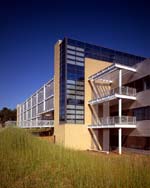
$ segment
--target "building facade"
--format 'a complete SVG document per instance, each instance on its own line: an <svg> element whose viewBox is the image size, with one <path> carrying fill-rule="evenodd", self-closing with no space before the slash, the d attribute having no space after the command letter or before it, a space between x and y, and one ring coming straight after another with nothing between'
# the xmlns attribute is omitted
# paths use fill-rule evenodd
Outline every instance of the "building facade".
<svg viewBox="0 0 150 188"><path fill-rule="evenodd" d="M56 142L65 146L78 149L94 149L108 151L118 147L120 154L122 146L127 147L143 149L150 149L150 130L149 126L150 112L150 101L148 97L150 85L150 74L149 59L90 44L67 38L57 42L55 46L54 63L54 80L51 80L22 104L18 106L18 125L21 127L36 127L37 123L40 127L54 124L53 125ZM33 103L34 97L37 99Z"/></svg>

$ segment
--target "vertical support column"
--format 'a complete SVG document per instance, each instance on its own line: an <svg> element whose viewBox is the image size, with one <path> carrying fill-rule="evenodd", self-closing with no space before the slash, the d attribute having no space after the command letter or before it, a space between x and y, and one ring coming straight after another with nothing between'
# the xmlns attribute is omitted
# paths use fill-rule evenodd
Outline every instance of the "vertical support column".
<svg viewBox="0 0 150 188"><path fill-rule="evenodd" d="M26 120L28 120L28 116L27 105L27 99L25 102L26 109L25 107L26 111L25 109L25 125L27 126L28 125L28 121Z"/></svg>
<svg viewBox="0 0 150 188"><path fill-rule="evenodd" d="M30 120L32 126L32 95L31 98L31 107L30 116Z"/></svg>
<svg viewBox="0 0 150 188"><path fill-rule="evenodd" d="M110 131L108 127L107 129L103 129L103 151L107 151L105 152L109 153L110 147L109 148L110 142Z"/></svg>
<svg viewBox="0 0 150 188"><path fill-rule="evenodd" d="M121 120L122 112L122 99L119 98L119 108L118 109L119 121Z"/></svg>
<svg viewBox="0 0 150 188"><path fill-rule="evenodd" d="M44 98L43 107L43 111L47 110L46 109L46 105L45 107L46 103L45 101L46 97L46 85L44 83L43 92L43 100Z"/></svg>
<svg viewBox="0 0 150 188"><path fill-rule="evenodd" d="M109 153L110 147L110 131L108 127L107 129L103 129L103 151L105 151ZM110 113L110 107L109 100L108 102L104 102L103 105L103 116L104 120L110 120L109 119ZM107 125L108 123L108 126L110 122L108 121Z"/></svg>
<svg viewBox="0 0 150 188"><path fill-rule="evenodd" d="M22 119L21 126L23 126L24 118L24 104L22 104Z"/></svg>
<svg viewBox="0 0 150 188"><path fill-rule="evenodd" d="M119 140L119 154L122 154L122 128L119 128L118 132Z"/></svg>
<svg viewBox="0 0 150 188"><path fill-rule="evenodd" d="M25 111L25 101L23 104L23 122L22 126L25 126L25 114L26 116Z"/></svg>
<svg viewBox="0 0 150 188"><path fill-rule="evenodd" d="M122 71L120 68L119 73L119 94L122 94ZM119 109L118 110L119 114L118 114L120 119L121 119L122 113L122 99L119 99Z"/></svg>
<svg viewBox="0 0 150 188"><path fill-rule="evenodd" d="M103 118L109 117L110 115L110 106L109 101L105 102L103 104Z"/></svg>
<svg viewBox="0 0 150 188"><path fill-rule="evenodd" d="M122 152L122 130L123 129L119 128L118 133L118 139L119 153L120 155ZM117 106L119 106L118 110L119 120L120 125L121 123L122 119L121 121L122 113L122 100L123 99L119 98L119 105ZM120 68L119 73L119 94L122 94L122 71Z"/></svg>
<svg viewBox="0 0 150 188"><path fill-rule="evenodd" d="M121 91L122 87L121 89L122 85L122 71L123 70L119 69L119 93L120 95L122 93L122 89Z"/></svg>
<svg viewBox="0 0 150 188"><path fill-rule="evenodd" d="M36 124L38 124L38 91L36 94Z"/></svg>

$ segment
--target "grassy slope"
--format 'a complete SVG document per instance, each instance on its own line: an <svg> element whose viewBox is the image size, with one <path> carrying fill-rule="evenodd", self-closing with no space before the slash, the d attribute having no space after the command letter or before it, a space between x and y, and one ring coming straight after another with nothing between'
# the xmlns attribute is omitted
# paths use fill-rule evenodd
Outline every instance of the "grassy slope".
<svg viewBox="0 0 150 188"><path fill-rule="evenodd" d="M89 153L70 150L65 149L56 145L50 144L49 142L40 139L31 135L26 131L14 128L9 128L2 131L0 131L0 188L56 188L54 187L63 188L70 188L72 187L77 188L81 187L82 188L128 188L128 187L133 188L133 187L138 188L150 188L150 157L146 156L142 156L132 155L128 156L108 155L90 155Z"/></svg>

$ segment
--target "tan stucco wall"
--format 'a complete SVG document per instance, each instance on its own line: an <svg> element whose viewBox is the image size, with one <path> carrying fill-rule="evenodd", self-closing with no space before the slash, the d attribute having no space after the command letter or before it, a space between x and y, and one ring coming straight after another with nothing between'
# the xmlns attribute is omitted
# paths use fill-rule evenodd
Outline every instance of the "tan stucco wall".
<svg viewBox="0 0 150 188"><path fill-rule="evenodd" d="M88 58L85 58L85 84L84 82L85 86L85 123L86 125L90 125L91 124L92 116L91 109L88 104L88 101L91 100L92 96L92 91L90 83L89 85L88 77L97 72L102 70L107 67L111 65L112 63L104 61L97 60Z"/></svg>
<svg viewBox="0 0 150 188"><path fill-rule="evenodd" d="M55 141L57 144L60 144L65 146L65 125L64 124L62 125L55 125L54 123L55 129L54 127Z"/></svg>
<svg viewBox="0 0 150 188"><path fill-rule="evenodd" d="M65 128L62 124L62 126L59 125L59 82L60 66L60 47L61 41L59 41L55 44L54 51L54 110L55 108L54 115L54 133L56 141L56 143L63 144L65 144Z"/></svg>
<svg viewBox="0 0 150 188"><path fill-rule="evenodd" d="M60 47L61 41L59 41L55 44L54 51L54 97L55 95L54 100L54 107L55 111L54 116L54 124L57 126L59 123L59 83L60 67Z"/></svg>
<svg viewBox="0 0 150 188"><path fill-rule="evenodd" d="M66 126L65 124L65 146L70 148L82 150L90 149L91 145L91 138L87 128L88 127L84 125L80 125L76 124L77 125L71 125L67 124Z"/></svg>

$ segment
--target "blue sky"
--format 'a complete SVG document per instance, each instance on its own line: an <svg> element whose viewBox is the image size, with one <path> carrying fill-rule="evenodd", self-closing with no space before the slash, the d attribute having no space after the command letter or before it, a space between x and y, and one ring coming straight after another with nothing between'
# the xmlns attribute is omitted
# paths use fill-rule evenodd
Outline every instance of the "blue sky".
<svg viewBox="0 0 150 188"><path fill-rule="evenodd" d="M54 54L53 46L58 39L62 39L66 36L72 38L114 49L139 55L147 57L150 57L150 4L148 0L139 1L129 0L104 0L106 1L96 0L89 1L81 0L10 0L1 0L0 3L0 109L4 107L15 108L17 103L21 103L29 96L53 76L53 52Z"/></svg>

